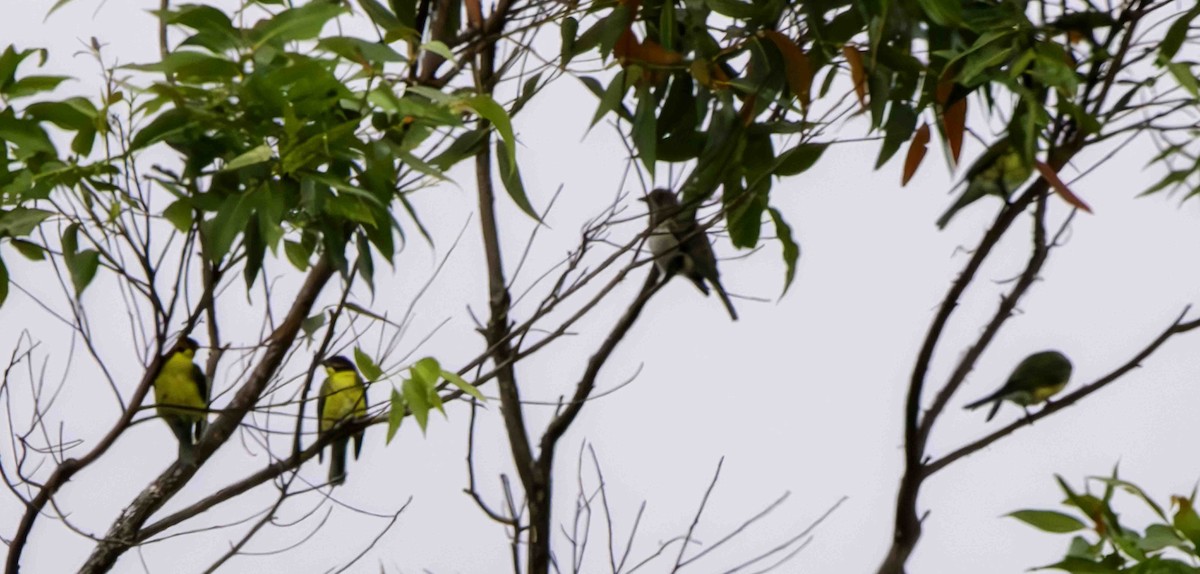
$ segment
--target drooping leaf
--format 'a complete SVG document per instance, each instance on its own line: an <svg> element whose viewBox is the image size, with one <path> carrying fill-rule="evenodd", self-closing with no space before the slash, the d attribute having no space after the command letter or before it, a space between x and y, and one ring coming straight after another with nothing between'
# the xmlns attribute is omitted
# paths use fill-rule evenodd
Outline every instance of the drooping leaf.
<svg viewBox="0 0 1200 574"><path fill-rule="evenodd" d="M930 139L930 129L927 123L923 123L917 131L910 143L904 166L902 178L902 186L905 186L911 179L921 164L927 152L927 145Z"/></svg>
<svg viewBox="0 0 1200 574"><path fill-rule="evenodd" d="M486 402L486 398L476 387L465 380L456 373L442 369L440 373L440 376L457 388L469 395L482 402Z"/></svg>
<svg viewBox="0 0 1200 574"><path fill-rule="evenodd" d="M1041 161L1035 161L1034 164L1040 174L1063 199L1073 206L1087 213L1092 214L1091 208L1070 190L1049 165Z"/></svg>
<svg viewBox="0 0 1200 574"><path fill-rule="evenodd" d="M375 381L383 378L384 373L372 358L358 347L356 345L354 352L355 362L359 370L367 381Z"/></svg>
<svg viewBox="0 0 1200 574"><path fill-rule="evenodd" d="M405 401L402 395L393 388L390 397L390 405L388 421L388 427L385 444L390 444L400 427L407 410Z"/></svg>
<svg viewBox="0 0 1200 574"><path fill-rule="evenodd" d="M800 256L800 246L795 240L791 228L783 217L781 212L774 208L768 208L775 227L775 233L781 245L783 258L786 266L785 277L785 282L780 296L785 295L793 282L796 274L796 265Z"/></svg>
<svg viewBox="0 0 1200 574"><path fill-rule="evenodd" d="M418 381L410 378L403 381L402 386L403 397L406 403L408 408L424 434L428 423L428 416L431 406L425 386Z"/></svg>
<svg viewBox="0 0 1200 574"><path fill-rule="evenodd" d="M526 214L539 222L542 221L534 209L526 193L521 176L520 169L506 170L502 168L499 170L502 182L507 192L517 206ZM496 143L498 157L499 156L508 154L507 146L503 140L498 140Z"/></svg>

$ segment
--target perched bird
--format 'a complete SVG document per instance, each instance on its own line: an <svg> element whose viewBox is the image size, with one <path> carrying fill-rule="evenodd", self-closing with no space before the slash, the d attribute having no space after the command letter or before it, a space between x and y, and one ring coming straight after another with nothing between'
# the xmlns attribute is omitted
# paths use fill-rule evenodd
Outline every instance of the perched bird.
<svg viewBox="0 0 1200 574"><path fill-rule="evenodd" d="M648 203L651 232L648 243L658 268L668 280L678 272L689 278L705 296L709 295L709 284L718 293L732 320L736 321L738 317L729 297L720 282L715 256L706 234L698 225L694 217L685 214L675 194L668 190L659 188L639 200Z"/></svg>
<svg viewBox="0 0 1200 574"><path fill-rule="evenodd" d="M938 228L942 230L959 210L987 195L996 195L1007 200L1010 194L1021 186L1032 175L1033 167L1022 156L1019 149L1013 146L1011 137L1006 136L987 149L969 168L965 177L966 189L958 199L937 221Z"/></svg>
<svg viewBox="0 0 1200 574"><path fill-rule="evenodd" d="M977 401L966 405L965 409L974 409L990 402L994 404L987 418L989 422L996 414L1003 400L1009 400L1024 408L1047 400L1066 386L1072 371L1072 364L1066 356L1057 351L1042 351L1028 356L1019 364L1002 387L995 392Z"/></svg>
<svg viewBox="0 0 1200 574"><path fill-rule="evenodd" d="M322 438L344 420L361 418L365 416L367 403L366 388L353 363L343 356L335 356L324 360L321 364L325 367L327 376L322 385L318 399L319 426L318 439ZM350 437L344 437L333 441L331 445L332 452L328 478L331 484L340 485L345 481L346 453ZM353 435L355 460L360 455L365 430L360 430ZM320 458L323 460L323 450Z"/></svg>
<svg viewBox="0 0 1200 574"><path fill-rule="evenodd" d="M179 442L178 458L188 463L194 460L194 446L201 436L207 423L207 412L209 401L207 380L201 368L193 362L199 343L188 337L183 337L177 342L168 355L153 382L157 414L169 425Z"/></svg>

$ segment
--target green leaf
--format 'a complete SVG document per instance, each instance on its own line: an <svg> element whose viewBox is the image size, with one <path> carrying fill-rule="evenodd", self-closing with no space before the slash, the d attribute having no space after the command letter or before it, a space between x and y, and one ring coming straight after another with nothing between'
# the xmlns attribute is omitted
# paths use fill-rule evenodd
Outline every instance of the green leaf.
<svg viewBox="0 0 1200 574"><path fill-rule="evenodd" d="M306 340L311 341L316 331L322 327L326 321L325 313L318 313L304 319L301 323L301 328L305 335Z"/></svg>
<svg viewBox="0 0 1200 574"><path fill-rule="evenodd" d="M309 257L311 254L311 249L305 247L302 243L290 240L284 240L285 255L291 264L301 271L306 271L309 266Z"/></svg>
<svg viewBox="0 0 1200 574"><path fill-rule="evenodd" d="M1020 510L1006 515L1016 518L1041 530L1053 533L1068 533L1087 528L1086 524L1073 516L1060 512L1048 510Z"/></svg>
<svg viewBox="0 0 1200 574"><path fill-rule="evenodd" d="M402 388L403 396L409 408L422 431L423 435L425 433L428 421L428 414L431 407L426 388L419 382L413 379L406 379L402 384Z"/></svg>
<svg viewBox="0 0 1200 574"><path fill-rule="evenodd" d="M455 54L443 41L434 40L419 46L422 51L430 52L440 56L452 64L456 64Z"/></svg>
<svg viewBox="0 0 1200 574"><path fill-rule="evenodd" d="M27 241L19 239L11 239L10 244L20 253L25 257L33 261L41 261L45 259L45 249L40 245Z"/></svg>
<svg viewBox="0 0 1200 574"><path fill-rule="evenodd" d="M361 372L367 381L375 381L383 378L384 374L380 368L369 355L362 351L359 347L355 347L354 352L355 362Z"/></svg>
<svg viewBox="0 0 1200 574"><path fill-rule="evenodd" d="M503 169L499 170L501 179L504 186L509 195L520 209L529 216L540 223L541 219L534 209L526 193L521 176L519 168L510 171ZM497 155L503 155L507 153L507 147L504 140L496 141Z"/></svg>
<svg viewBox="0 0 1200 574"><path fill-rule="evenodd" d="M656 161L657 129L656 103L648 88L638 90L638 103L632 125L632 138L640 157L650 176L654 176Z"/></svg>
<svg viewBox="0 0 1200 574"><path fill-rule="evenodd" d="M246 152L239 155L227 163L221 171L231 171L270 160L272 156L272 150L268 144L262 144Z"/></svg>
<svg viewBox="0 0 1200 574"><path fill-rule="evenodd" d="M382 28L389 33L398 34L410 31L409 27L404 25L399 18L381 4L375 0L358 0L360 5L374 23Z"/></svg>
<svg viewBox="0 0 1200 574"><path fill-rule="evenodd" d="M16 118L10 109L0 112L0 139L15 145L27 154L42 152L56 154L55 148L48 135L38 122L32 120Z"/></svg>
<svg viewBox="0 0 1200 574"><path fill-rule="evenodd" d="M785 295L793 282L796 274L796 267L800 254L800 249L798 244L794 239L791 228L784 219L780 211L774 208L768 208L775 227L775 231L782 248L782 255L786 266L785 281L781 296Z"/></svg>
<svg viewBox="0 0 1200 574"><path fill-rule="evenodd" d="M575 41L578 30L578 20L571 16L567 16L560 26L561 50L561 67L565 68L574 56Z"/></svg>
<svg viewBox="0 0 1200 574"><path fill-rule="evenodd" d="M772 172L779 177L797 175L812 167L829 145L825 143L816 144L812 143L802 143L780 154L776 160L776 166Z"/></svg>
<svg viewBox="0 0 1200 574"><path fill-rule="evenodd" d="M163 211L162 215L166 219L179 231L185 233L190 230L194 219L194 212L190 202L186 199L178 199L169 205Z"/></svg>
<svg viewBox="0 0 1200 574"><path fill-rule="evenodd" d="M505 144L508 172L517 170L515 155L515 137L509 115L497 102L488 95L480 94L463 99L461 103L474 111L493 125L501 136Z"/></svg>
<svg viewBox="0 0 1200 574"><path fill-rule="evenodd" d="M1196 19L1200 14L1200 4L1195 4L1191 9L1184 13L1171 24L1163 38L1159 46L1160 58L1160 62L1168 62L1173 59L1181 47L1187 36L1192 20Z"/></svg>
<svg viewBox="0 0 1200 574"><path fill-rule="evenodd" d="M98 117L98 112L89 100L77 97L61 101L38 102L28 106L25 111L27 116L39 121L49 121L61 128L74 131L94 130Z"/></svg>
<svg viewBox="0 0 1200 574"><path fill-rule="evenodd" d="M963 13L963 3L959 0L917 0L921 7L934 23L944 27L959 27L963 25L962 15Z"/></svg>
<svg viewBox="0 0 1200 574"><path fill-rule="evenodd" d="M390 407L388 421L388 429L385 444L390 444L400 427L405 415L407 409L403 396L393 388L390 397Z"/></svg>
<svg viewBox="0 0 1200 574"><path fill-rule="evenodd" d="M473 385L464 380L456 373L442 369L439 375L451 384L464 392L482 402L486 402L484 395Z"/></svg>
<svg viewBox="0 0 1200 574"><path fill-rule="evenodd" d="M1170 526L1162 524L1153 524L1147 527L1145 536L1139 542L1139 547L1143 550L1150 552L1154 552L1168 547L1187 548L1186 541Z"/></svg>
<svg viewBox="0 0 1200 574"><path fill-rule="evenodd" d="M589 129L594 126L610 112L619 108L624 97L624 94L628 87L625 80L626 76L626 72L622 70L614 75L610 83L600 97L600 103L589 125Z"/></svg>
<svg viewBox="0 0 1200 574"><path fill-rule="evenodd" d="M257 34L254 50L269 42L284 42L311 39L318 36L328 21L347 11L336 3L324 0L316 0L295 8L284 10L268 20L260 22L255 26Z"/></svg>
<svg viewBox="0 0 1200 574"><path fill-rule="evenodd" d="M68 269L77 298L78 298L95 277L99 263L99 255L97 251L90 249L78 251L78 237L79 223L73 223L64 230L62 241L63 254L65 265Z"/></svg>
<svg viewBox="0 0 1200 574"><path fill-rule="evenodd" d="M1176 502L1179 504L1179 508L1176 512L1173 518L1173 525L1179 531L1198 548L1200 548L1200 517L1194 507L1193 500L1185 497L1175 497Z"/></svg>
<svg viewBox="0 0 1200 574"><path fill-rule="evenodd" d="M1036 568L1034 570L1047 570L1054 569L1063 570L1075 574L1117 574L1122 571L1106 564L1076 557L1069 557L1057 563Z"/></svg>
<svg viewBox="0 0 1200 574"><path fill-rule="evenodd" d="M896 152L904 143L909 141L915 131L918 117L912 107L906 103L900 102L893 102L885 127L885 135L879 156L874 169L882 167Z"/></svg>
<svg viewBox="0 0 1200 574"><path fill-rule="evenodd" d="M162 113L134 135L130 145L130 151L138 150L182 132L191 125L190 113L181 109L170 109Z"/></svg>
<svg viewBox="0 0 1200 574"><path fill-rule="evenodd" d="M363 59L372 62L380 63L395 62L403 62L407 59L398 52L385 44L374 42L369 42L356 38L340 36L321 38L317 44L319 48L332 52L351 62L358 62Z"/></svg>
<svg viewBox="0 0 1200 574"><path fill-rule="evenodd" d="M1200 97L1200 83L1192 72L1190 63L1180 62L1171 62L1166 64L1168 70L1179 83L1193 98Z"/></svg>
<svg viewBox="0 0 1200 574"><path fill-rule="evenodd" d="M12 99L34 95L39 93L53 90L61 83L72 78L65 76L57 76L35 75L33 76L26 76L8 85L0 91L9 98Z"/></svg>
<svg viewBox="0 0 1200 574"><path fill-rule="evenodd" d="M29 235L39 224L55 213L53 212L34 208L16 207L8 211L0 209L0 237L21 237Z"/></svg>
<svg viewBox="0 0 1200 574"><path fill-rule="evenodd" d="M244 231L254 211L255 202L259 188L230 195L223 200L215 216L203 222L205 246L207 250L206 254L213 263L217 262L228 254L236 237Z"/></svg>

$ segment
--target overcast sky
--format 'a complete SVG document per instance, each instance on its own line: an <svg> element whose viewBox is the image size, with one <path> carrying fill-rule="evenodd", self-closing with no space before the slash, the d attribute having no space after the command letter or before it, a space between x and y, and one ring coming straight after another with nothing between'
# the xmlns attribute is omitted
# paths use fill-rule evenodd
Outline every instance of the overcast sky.
<svg viewBox="0 0 1200 574"><path fill-rule="evenodd" d="M899 188L899 161L872 172L878 142L833 146L812 170L777 184L770 198L789 220L803 249L795 286L778 301L784 270L774 243L749 257L721 261L724 284L737 298L741 320L732 324L716 298L703 298L688 282L676 281L663 290L602 372L600 390L635 381L588 406L559 446L556 520L569 526L575 502L577 453L585 441L594 447L604 472L618 539L626 537L641 501L648 501L633 556L642 557L686 529L721 456L725 465L696 536L712 542L788 491L785 504L696 572L722 571L787 539L847 496L785 572L873 572L889 546L896 488L902 468L902 409L913 358L939 301L1000 203L989 198L963 211L943 233L932 224L948 203L953 179L935 151L908 188ZM1021 508L1058 508L1062 497L1054 473L1081 488L1084 476L1106 474L1114 465L1159 501L1190 492L1200 475L1200 461L1187 440L1200 434L1199 335L1175 338L1138 371L1082 402L953 465L925 484L919 508L930 511L910 572L1017 572L1061 559L1070 537L1042 533L1002 515ZM934 432L932 455L946 452L1020 416L1010 404L988 425L985 411L963 412L960 406L991 391L1031 352L1053 348L1067 353L1076 366L1069 389L1094 380L1126 361L1200 296L1198 201L1182 206L1165 196L1134 198L1153 178L1141 170L1154 149L1133 146L1072 187L1096 212L1078 216L1015 317L982 359ZM350 462L348 482L332 494L348 506L386 514L413 502L354 571L488 573L508 569L506 537L464 494L467 407L453 403L447 420L434 416L425 438L409 423L386 448L383 428L370 428L362 460ZM587 130L595 100L576 82L565 78L517 118L525 183L535 206L544 207L559 184L565 190L521 275L527 283L564 256L585 219L606 205L620 188L625 154L609 127ZM486 295L470 177L458 177L463 186L444 185L419 195L418 206L435 233L435 249L415 240L399 257L395 276L383 280L371 308L402 314L465 223L469 230L422 302L401 348L456 368L483 348L466 307L485 317ZM19 47L49 47L48 70L81 78L65 89L94 93L98 84L95 63L79 52L92 35L104 41L110 62L148 62L157 52L151 2L76 1L44 22L48 2L9 2L0 21L0 38ZM59 497L77 527L100 536L123 507L175 457L174 439L164 424L152 420L131 430L102 461L78 475ZM283 510L283 519L297 519L316 505L333 513L318 538L278 554L235 558L226 571L318 572L348 561L387 523L308 496ZM1027 234L1013 232L959 307L935 359L930 384L940 384L1026 261ZM551 402L572 388L591 349L641 283L640 273L567 341L519 366L525 398ZM54 415L68 437L94 441L116 416L112 394L78 354ZM158 572L203 571L243 529L170 539L124 556L117 571ZM103 345L128 393L140 376L113 281L102 278L83 296L97 330L112 330ZM69 333L15 290L0 312L0 356L9 356L22 329L43 342L40 352L61 356ZM43 517L23 561L30 573L76 569L94 543ZM493 506L502 504L498 473L513 474L495 401L479 423L476 455L481 491ZM167 508L178 508L263 465L234 439ZM293 528L270 528L247 547L252 552L271 552L299 543L318 523L312 518ZM532 223L503 200L501 226L512 270ZM270 500L268 488L224 506L192 528L245 518ZM10 249L2 254L21 286L54 292L45 269L19 263ZM588 571L606 571L603 524L596 519ZM250 316L230 320L232 340L250 341L262 326ZM0 500L1 532L10 537L20 509L10 496ZM285 261L266 266L286 293L297 274ZM243 309L238 278L223 309ZM551 411L530 407L532 429L540 429ZM1142 511L1125 499L1132 525L1144 526ZM327 469L313 465L302 476L318 484ZM1052 219L1061 222L1067 206L1051 198ZM864 136L862 124L850 124L841 136ZM631 180L623 188L637 196L642 187ZM54 381L64 375L58 363L48 371ZM589 457L583 479L594 486ZM723 238L717 253L735 254ZM969 144L963 156L973 157L981 147ZM322 301L337 297L332 283ZM532 300L514 314L526 317Z"/></svg>

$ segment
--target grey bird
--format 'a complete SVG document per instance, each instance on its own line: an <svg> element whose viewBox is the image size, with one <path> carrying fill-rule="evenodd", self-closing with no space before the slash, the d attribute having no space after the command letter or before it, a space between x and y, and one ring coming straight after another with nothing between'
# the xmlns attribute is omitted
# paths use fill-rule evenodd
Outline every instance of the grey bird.
<svg viewBox="0 0 1200 574"><path fill-rule="evenodd" d="M668 190L659 188L639 200L648 203L651 233L648 239L649 247L658 268L668 280L675 274L682 274L692 281L705 296L709 295L709 286L718 293L732 320L737 320L738 316L727 293L720 282L715 256L706 234L698 225L693 215L686 215L675 194Z"/></svg>

